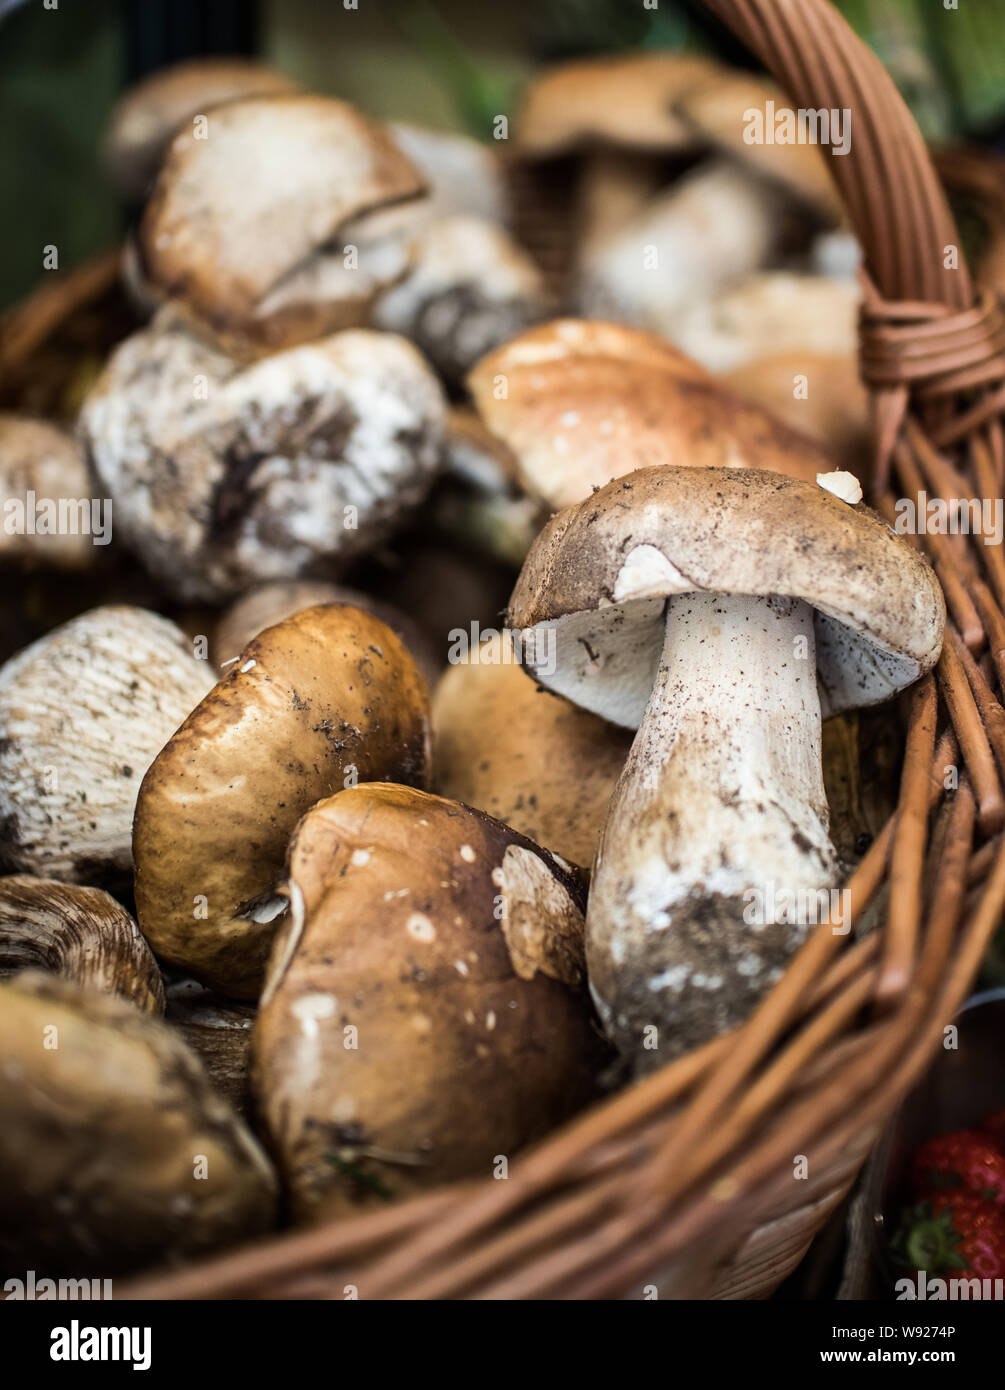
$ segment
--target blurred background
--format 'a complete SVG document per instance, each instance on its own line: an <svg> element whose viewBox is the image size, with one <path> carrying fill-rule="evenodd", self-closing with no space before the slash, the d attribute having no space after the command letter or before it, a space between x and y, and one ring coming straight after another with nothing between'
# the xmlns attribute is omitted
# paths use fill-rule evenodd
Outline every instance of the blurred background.
<svg viewBox="0 0 1005 1390"><path fill-rule="evenodd" d="M99 137L116 96L136 79L157 68L196 54L254 53L315 91L343 96L381 118L414 119L489 139L494 115L511 112L522 83L542 64L578 55L640 48L705 50L744 66L752 61L697 0L608 0L512 0L506 5L472 5L469 0L358 0L266 0L0 0L0 166L6 214L0 269L0 308L20 298L40 279L42 246L56 244L63 268L113 244L121 235L123 214L99 166ZM857 0L838 0L838 7L883 59L931 142L950 143L965 139L1005 148L1005 0Z"/></svg>

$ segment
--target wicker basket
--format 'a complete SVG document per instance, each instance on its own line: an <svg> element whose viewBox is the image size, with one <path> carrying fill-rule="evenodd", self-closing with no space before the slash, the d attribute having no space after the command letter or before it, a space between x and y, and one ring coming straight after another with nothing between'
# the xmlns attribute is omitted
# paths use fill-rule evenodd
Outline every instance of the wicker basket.
<svg viewBox="0 0 1005 1390"><path fill-rule="evenodd" d="M886 902L882 928L859 940L821 929L810 938L771 994L748 1023L591 1110L514 1165L508 1180L463 1183L360 1218L289 1235L174 1274L141 1280L119 1295L133 1298L345 1297L349 1285L363 1298L522 1298L677 1297L766 1297L798 1262L816 1231L842 1197L891 1111L927 1066L968 990L1005 904L1005 557L976 537L929 535L915 540L926 547L945 590L950 619L941 664L912 691L899 807L848 884L855 918L873 901ZM710 0L710 5L763 61L799 107L852 108L852 153L830 162L869 268L862 322L862 368L874 405L878 510L892 520L896 496L1000 498L1004 467L1005 329L997 298L974 287L966 267L948 268L946 248L959 238L922 139L882 67L825 0ZM793 1176L796 1156L805 1156L808 1178Z"/></svg>

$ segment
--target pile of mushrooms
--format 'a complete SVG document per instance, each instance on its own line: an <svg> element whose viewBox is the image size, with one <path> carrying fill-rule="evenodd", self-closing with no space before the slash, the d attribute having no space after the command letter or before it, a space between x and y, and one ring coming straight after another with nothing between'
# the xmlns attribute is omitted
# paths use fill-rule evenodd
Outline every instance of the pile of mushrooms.
<svg viewBox="0 0 1005 1390"><path fill-rule="evenodd" d="M0 478L10 499L49 498L57 518L107 508L108 537L36 526L0 533L0 573L21 605L0 646L0 1255L18 1267L74 1276L165 1266L293 1224L341 1218L457 1179L490 1177L603 1093L741 1024L778 979L813 924L748 912L749 905L839 889L877 818L860 800L890 795L859 773L857 709L890 701L938 660L945 616L941 590L924 557L868 509L866 401L854 367L855 259L818 149L746 146L737 113L776 94L708 59L654 54L577 62L546 75L526 92L510 150L417 125L389 125L255 63L212 59L156 74L125 96L108 125L104 162L124 200L141 209L120 270L134 323L92 374L74 419L0 416ZM568 188L570 275L562 286L516 236L507 160ZM896 762L901 728L894 708L868 731L877 767ZM659 271L642 268L641 245L656 247Z"/></svg>

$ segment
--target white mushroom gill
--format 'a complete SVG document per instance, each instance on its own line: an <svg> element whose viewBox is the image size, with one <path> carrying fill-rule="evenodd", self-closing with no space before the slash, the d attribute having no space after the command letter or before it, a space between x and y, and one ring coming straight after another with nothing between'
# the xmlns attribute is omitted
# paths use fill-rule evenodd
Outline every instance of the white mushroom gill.
<svg viewBox="0 0 1005 1390"><path fill-rule="evenodd" d="M727 974L749 980L752 996L763 991L806 931L798 922L765 922L763 910L782 893L817 893L835 882L836 856L828 835L828 813L821 768L821 713L816 681L813 609L800 600L691 592L668 599L662 659L647 707L614 795L594 868L587 920L587 954L592 986L605 1021L626 1051L636 1052L648 1022L670 1027L678 1039L659 1048L663 1058L737 1020L715 1017L715 1028L694 1015L721 1012L722 1001L710 998Z"/></svg>

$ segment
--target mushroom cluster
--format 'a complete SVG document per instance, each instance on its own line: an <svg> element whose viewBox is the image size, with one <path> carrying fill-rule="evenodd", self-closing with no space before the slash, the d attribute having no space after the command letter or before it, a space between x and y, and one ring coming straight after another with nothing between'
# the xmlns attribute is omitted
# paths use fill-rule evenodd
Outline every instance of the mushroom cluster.
<svg viewBox="0 0 1005 1390"><path fill-rule="evenodd" d="M374 116L247 60L204 60L152 75L119 102L104 141L105 168L138 218L114 271L127 324L75 377L2 403L0 573L12 598L0 645L0 1257L50 1274L108 1273L174 1264L288 1224L341 1218L460 1179L497 1177L531 1145L605 1092L741 1024L780 977L813 923L772 914L773 899L839 890L886 807L902 734L895 709L861 733L855 710L891 701L938 660L945 622L941 589L925 559L870 510L865 398L854 368L855 262L819 148L745 143L741 113L777 94L707 58L651 54L567 64L532 84L514 115L511 147ZM566 275L541 252L512 194L522 185L564 191ZM102 316L104 280L67 311Z"/></svg>

